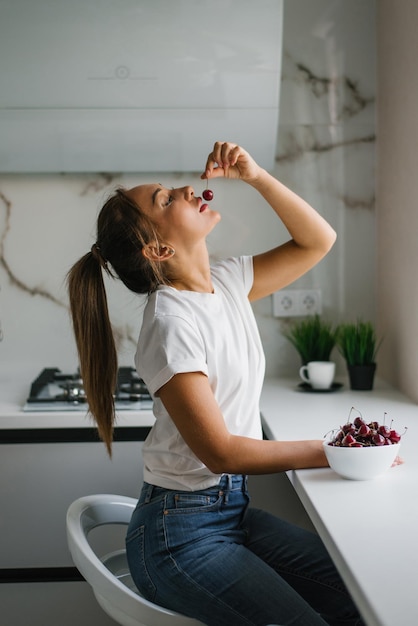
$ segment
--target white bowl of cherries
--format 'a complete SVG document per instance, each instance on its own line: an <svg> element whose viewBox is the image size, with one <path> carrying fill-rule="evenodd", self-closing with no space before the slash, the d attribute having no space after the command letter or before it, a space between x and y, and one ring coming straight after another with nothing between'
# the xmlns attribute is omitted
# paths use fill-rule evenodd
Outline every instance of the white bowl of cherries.
<svg viewBox="0 0 418 626"><path fill-rule="evenodd" d="M360 414L351 423L350 419L352 408L347 422L336 431L332 431L323 444L326 457L331 468L343 478L354 480L369 480L381 475L391 467L399 453L401 439L401 435L391 427L376 421L366 422Z"/></svg>

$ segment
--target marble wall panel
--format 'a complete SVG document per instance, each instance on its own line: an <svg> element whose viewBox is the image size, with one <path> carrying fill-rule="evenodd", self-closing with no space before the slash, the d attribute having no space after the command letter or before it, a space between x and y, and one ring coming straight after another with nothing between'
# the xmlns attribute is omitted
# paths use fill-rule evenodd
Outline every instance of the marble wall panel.
<svg viewBox="0 0 418 626"><path fill-rule="evenodd" d="M374 183L375 151L375 67L374 0L285 0L283 66L280 123L275 174L317 208L337 230L338 240L329 256L293 286L320 289L323 295L324 315L337 321L358 316L374 318L375 244ZM0 367L16 371L26 384L41 368L55 366L65 370L75 370L77 361L68 310L65 276L72 263L89 250L95 239L95 218L104 198L118 183L128 186L156 180L172 187L191 183L199 193L203 187L197 175L178 174L130 175L108 173L93 175L0 175L0 317L4 338L0 345ZM209 238L209 249L213 259L231 254L256 253L286 239L285 231L254 191L235 181L214 181L215 205L222 215L222 222ZM114 281L109 287L109 304L122 364L131 364L144 300L132 295ZM280 333L286 321L272 318L270 297L254 305L266 351L268 375L293 374L299 364L297 356ZM202 153L202 169L206 157Z"/></svg>

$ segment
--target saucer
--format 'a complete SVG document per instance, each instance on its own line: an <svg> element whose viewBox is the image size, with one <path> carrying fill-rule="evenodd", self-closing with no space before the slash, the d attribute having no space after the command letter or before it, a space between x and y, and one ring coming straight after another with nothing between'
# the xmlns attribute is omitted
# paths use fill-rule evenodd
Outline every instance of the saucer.
<svg viewBox="0 0 418 626"><path fill-rule="evenodd" d="M298 385L297 390L300 391L312 393L327 393L337 391L343 387L343 384L341 383L334 382L329 388L321 389L312 388L312 387L309 383L303 382L299 384Z"/></svg>

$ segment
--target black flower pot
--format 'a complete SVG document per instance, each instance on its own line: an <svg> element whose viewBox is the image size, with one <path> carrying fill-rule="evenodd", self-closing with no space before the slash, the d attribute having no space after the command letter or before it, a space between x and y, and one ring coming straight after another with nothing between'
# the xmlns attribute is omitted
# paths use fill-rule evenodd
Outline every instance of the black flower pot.
<svg viewBox="0 0 418 626"><path fill-rule="evenodd" d="M350 388L353 390L372 390L373 388L375 374L376 368L376 363L373 363L365 365L347 365L350 383Z"/></svg>

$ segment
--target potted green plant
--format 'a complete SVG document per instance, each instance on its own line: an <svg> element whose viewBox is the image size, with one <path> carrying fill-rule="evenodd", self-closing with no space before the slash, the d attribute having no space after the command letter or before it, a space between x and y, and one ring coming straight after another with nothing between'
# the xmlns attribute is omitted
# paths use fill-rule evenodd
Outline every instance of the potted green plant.
<svg viewBox="0 0 418 626"><path fill-rule="evenodd" d="M333 349L336 344L336 332L331 323L321 319L319 314L296 322L293 322L287 330L283 331L283 335L290 341L300 355L303 365L313 361L330 361L330 356Z"/></svg>
<svg viewBox="0 0 418 626"><path fill-rule="evenodd" d="M336 330L336 340L338 348L345 360L349 376L351 389L362 390L371 390L373 387L376 368L376 355L380 346L381 342L377 340L377 336L372 322L364 322L359 320L356 322L340 324Z"/></svg>

